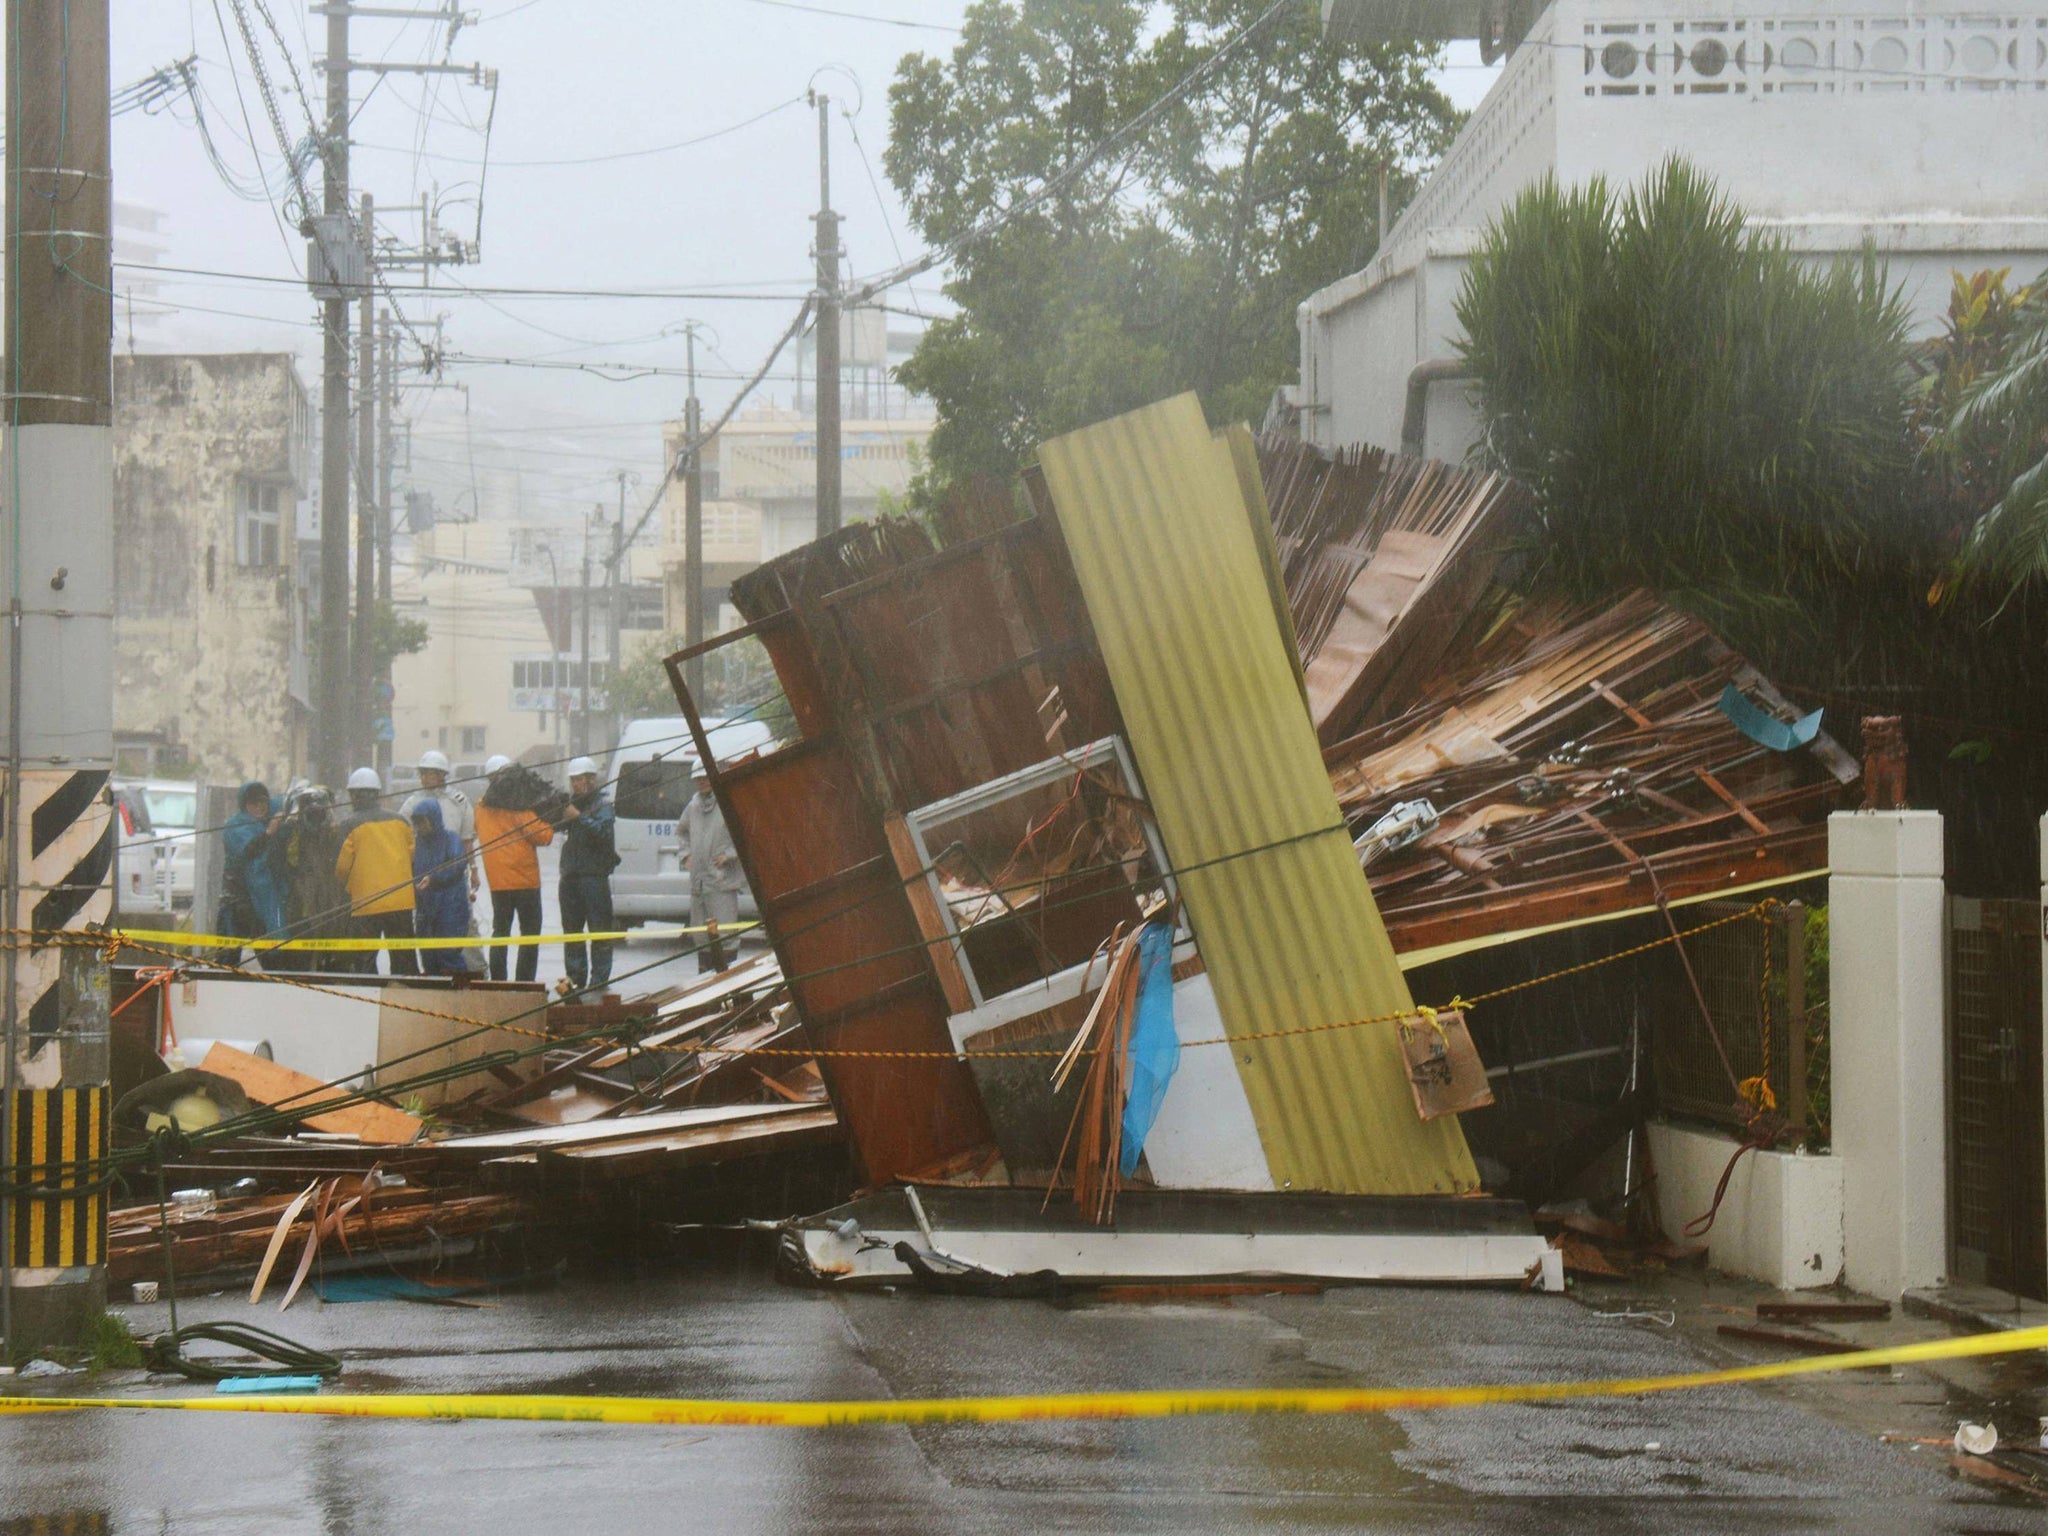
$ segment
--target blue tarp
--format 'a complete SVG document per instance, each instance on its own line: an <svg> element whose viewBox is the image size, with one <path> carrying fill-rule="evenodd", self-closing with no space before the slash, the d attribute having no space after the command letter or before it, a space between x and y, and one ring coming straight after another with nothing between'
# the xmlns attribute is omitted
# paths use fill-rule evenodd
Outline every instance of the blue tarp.
<svg viewBox="0 0 2048 1536"><path fill-rule="evenodd" d="M1120 1172L1126 1179L1135 1173L1144 1144L1177 1067L1180 1048L1174 1025L1172 991L1172 928L1168 923L1149 923L1141 933L1139 949L1140 976L1138 998L1128 1050L1131 1086L1124 1110Z"/></svg>
<svg viewBox="0 0 2048 1536"><path fill-rule="evenodd" d="M1824 711L1818 710L1794 722L1786 723L1767 713L1751 701L1731 682L1725 686L1719 702L1720 711L1748 738L1767 749L1782 753L1809 745L1817 738Z"/></svg>

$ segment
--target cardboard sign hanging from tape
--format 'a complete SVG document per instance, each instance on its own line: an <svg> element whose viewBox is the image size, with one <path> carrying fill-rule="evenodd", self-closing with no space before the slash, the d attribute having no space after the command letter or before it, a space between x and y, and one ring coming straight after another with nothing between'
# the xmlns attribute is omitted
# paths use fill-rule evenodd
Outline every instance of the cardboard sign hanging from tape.
<svg viewBox="0 0 2048 1536"><path fill-rule="evenodd" d="M1409 1082L1419 1116L1423 1121L1491 1105L1494 1101L1487 1074L1470 1037L1463 1010L1436 1011L1424 1010L1417 1018L1400 1022L1398 1029Z"/></svg>

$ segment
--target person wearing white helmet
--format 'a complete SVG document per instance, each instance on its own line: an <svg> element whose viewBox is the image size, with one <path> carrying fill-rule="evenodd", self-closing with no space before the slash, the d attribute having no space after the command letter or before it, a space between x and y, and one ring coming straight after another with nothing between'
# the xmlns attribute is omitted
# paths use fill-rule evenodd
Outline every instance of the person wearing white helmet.
<svg viewBox="0 0 2048 1536"><path fill-rule="evenodd" d="M513 763L504 755L494 755L483 767L488 781L475 809L475 826L485 874L491 893L493 937L502 939L512 935L515 921L522 936L536 935L542 928L541 878L536 849L553 842L554 827L534 811L529 785L542 787L533 773L508 774ZM517 949L516 980L533 981L537 977L538 947L529 943ZM507 980L506 947L488 946L489 973L492 980Z"/></svg>
<svg viewBox="0 0 2048 1536"><path fill-rule="evenodd" d="M344 829L334 871L349 895L351 929L360 938L412 937L413 933L414 889L413 857L415 840L410 820L379 803L384 789L376 770L366 767L353 771L346 782L353 812ZM389 967L392 974L417 974L419 964L411 949L389 950ZM366 950L357 958L356 969L375 973L375 950Z"/></svg>
<svg viewBox="0 0 2048 1536"><path fill-rule="evenodd" d="M601 786L598 766L589 756L578 756L567 765L571 800L560 812L565 841L560 863L558 895L564 933L609 932L614 924L610 877L619 860L614 843L614 811ZM587 946L574 940L564 943L564 964L570 991L602 993L611 976L612 942L592 940Z"/></svg>

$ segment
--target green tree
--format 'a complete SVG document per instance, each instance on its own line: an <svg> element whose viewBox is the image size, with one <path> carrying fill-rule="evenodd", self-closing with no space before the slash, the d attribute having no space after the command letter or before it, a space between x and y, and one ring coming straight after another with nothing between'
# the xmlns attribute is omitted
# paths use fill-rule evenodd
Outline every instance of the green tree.
<svg viewBox="0 0 2048 1536"><path fill-rule="evenodd" d="M761 721L780 736L788 727L789 711L764 648L752 639L717 648L705 658L703 691L695 702L704 718L730 717ZM666 669L666 658L683 648L687 641L679 632L652 634L625 656L610 689L612 704L622 720L677 715L680 706Z"/></svg>
<svg viewBox="0 0 2048 1536"><path fill-rule="evenodd" d="M2010 478L2007 452L2011 435L1994 413L1965 408L2010 365L2014 351L2048 307L2032 288L2011 286L2010 268L1953 274L1950 303L1943 331L1922 349L1919 361L1924 373L1918 385L1909 428L1919 471L1931 503L1940 509L1958 546L1986 511L1999 502Z"/></svg>
<svg viewBox="0 0 2048 1536"><path fill-rule="evenodd" d="M1945 334L1910 345L1901 301L1871 256L1818 268L1757 231L1697 171L1672 162L1627 194L1596 183L1572 192L1548 183L1526 191L1492 226L1470 266L1458 307L1482 419L1481 457L1522 477L1536 490L1537 513L1516 578L1529 587L1596 600L1638 585L1697 615L1777 682L1829 706L1828 727L1854 749L1861 715L1899 713L1907 720L1915 804L1939 804L1948 817L1952 888L1972 894L2018 894L2034 887L2033 822L2048 795L2048 738L2033 728L2048 619L2048 583L2021 578L2048 570L2048 506L2030 527L2023 510L2027 465L2042 462L2048 395L2026 416L2027 388L2048 388L2048 344L2030 296L2012 294L1999 273L1957 279ZM2000 571L2007 580L1954 581L1959 546L1970 569ZM2007 499L1996 517L1977 521L2002 489ZM2029 386L2027 358L2044 358Z"/></svg>
<svg viewBox="0 0 2048 1536"><path fill-rule="evenodd" d="M650 636L626 655L611 682L609 692L612 706L622 720L669 716L678 713L679 706L664 665L665 658L685 646L684 636L670 631Z"/></svg>
<svg viewBox="0 0 2048 1536"><path fill-rule="evenodd" d="M1965 554L1965 569L2014 589L2048 576L2048 277L2015 293L2006 289L2001 272L1987 285L1982 274L1968 297L1983 303L1966 311L1983 360L1940 440L1965 466L1976 465L1978 481L1989 478L1997 499L1973 530Z"/></svg>
<svg viewBox="0 0 2048 1536"><path fill-rule="evenodd" d="M386 670L397 656L415 654L424 650L430 639L429 627L424 619L401 615L390 600L379 600L373 609L371 631L372 647L380 668Z"/></svg>
<svg viewBox="0 0 2048 1536"><path fill-rule="evenodd" d="M933 324L900 376L939 407L922 497L960 478L1012 475L1043 437L1194 387L1217 420L1260 416L1274 388L1296 373L1295 305L1308 293L1362 264L1374 250L1379 169L1390 166L1390 196L1398 209L1455 130L1460 117L1428 79L1434 48L1330 44L1311 6L1288 7L1268 20L1127 144L1041 198L1037 189L1087 160L1092 149L1217 54L1237 31L1267 10L1266 0L1173 0L1159 31L1144 0L979 0L950 56L907 55L892 87L887 171L926 242L953 250L947 292L958 312ZM992 233L968 240L969 233L1003 209L1014 214Z"/></svg>
<svg viewBox="0 0 2048 1536"><path fill-rule="evenodd" d="M1674 160L1623 194L1599 180L1569 191L1548 180L1525 192L1492 225L1468 270L1457 308L1484 426L1484 454L1535 489L1542 521L1535 578L1588 597L1639 584L1713 603L1767 603L1803 586L1851 583L1874 555L1919 539L1901 505L1911 457L1905 430L1911 391L1903 304L1872 257L1814 269L1769 235L1747 228L1741 212L1692 167Z"/></svg>

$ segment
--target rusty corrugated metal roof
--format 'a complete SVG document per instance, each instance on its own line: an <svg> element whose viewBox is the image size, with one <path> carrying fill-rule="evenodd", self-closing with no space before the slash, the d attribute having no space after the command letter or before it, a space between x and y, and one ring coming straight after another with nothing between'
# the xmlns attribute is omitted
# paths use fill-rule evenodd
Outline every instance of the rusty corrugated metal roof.
<svg viewBox="0 0 2048 1536"><path fill-rule="evenodd" d="M1039 456L1154 812L1174 864L1228 1033L1235 1037L1398 1012L1412 1002L1347 834L1304 709L1228 441L1212 439L1194 395L1186 395L1044 443ZM1440 1193L1475 1189L1478 1175L1455 1119L1419 1120L1393 1027L1368 1025L1248 1044L1234 1051L1276 1186L1369 1194Z"/></svg>

